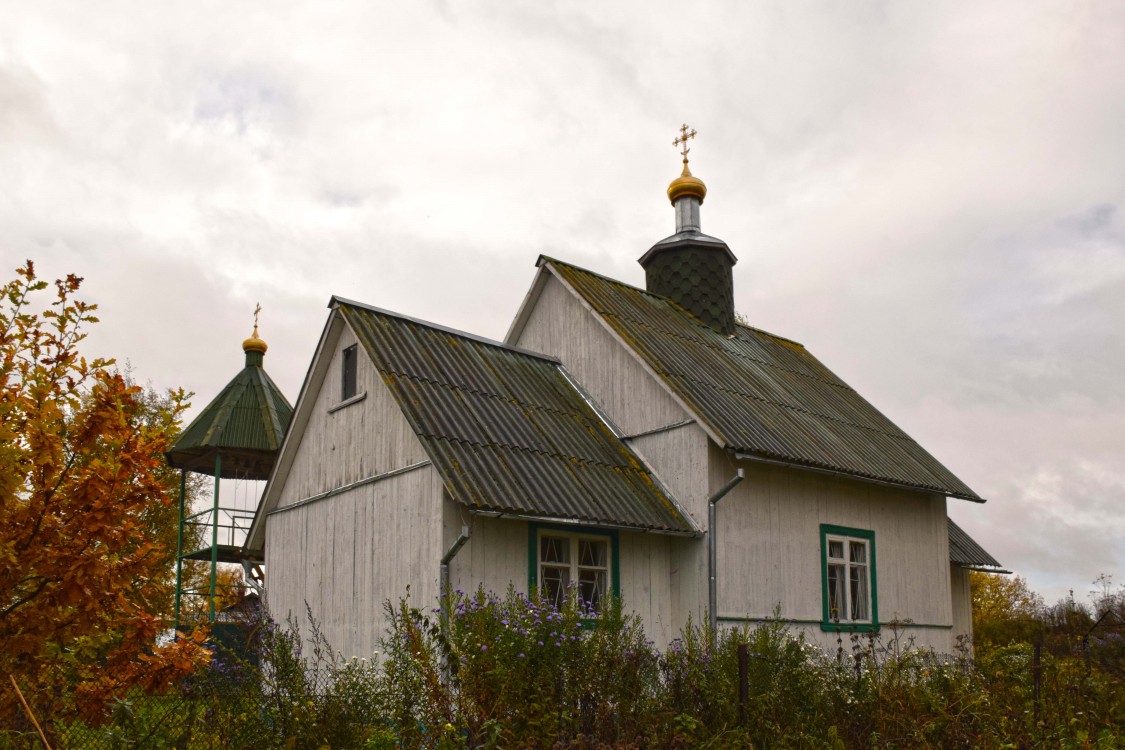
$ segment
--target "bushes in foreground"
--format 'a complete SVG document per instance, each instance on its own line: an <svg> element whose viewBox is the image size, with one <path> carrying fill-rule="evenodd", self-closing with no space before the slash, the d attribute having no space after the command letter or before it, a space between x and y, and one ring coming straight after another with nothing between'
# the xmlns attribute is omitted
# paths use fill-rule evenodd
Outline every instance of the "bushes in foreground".
<svg viewBox="0 0 1125 750"><path fill-rule="evenodd" d="M98 732L116 747L247 748L563 748L746 748L909 748L980 747L1125 748L1125 689L1119 671L1098 668L1077 652L1035 652L1031 646L1017 643L954 659L870 637L840 636L840 647L828 655L777 621L715 633L691 623L663 652L646 639L637 618L624 613L619 602L608 602L598 617L571 600L561 607L511 591L502 597L482 592L453 595L442 609L420 610L405 600L387 610L388 624L378 663L335 656L315 627L305 635L296 628L259 624L247 631L257 663L218 652L210 669L185 685L180 711L163 725L150 718L157 702L177 699L137 696L118 706ZM740 685L740 649L746 678Z"/></svg>

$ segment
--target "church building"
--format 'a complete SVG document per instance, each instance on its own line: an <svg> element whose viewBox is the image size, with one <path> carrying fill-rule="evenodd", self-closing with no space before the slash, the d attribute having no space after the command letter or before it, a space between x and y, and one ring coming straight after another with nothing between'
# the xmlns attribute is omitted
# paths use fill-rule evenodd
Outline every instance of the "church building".
<svg viewBox="0 0 1125 750"><path fill-rule="evenodd" d="M688 168L687 127L680 129L684 169L668 188L676 231L640 255L647 282L643 290L554 258L540 257L530 289L502 343L335 296L284 441L249 533L244 552L265 560L265 600L275 619L304 615L306 601L329 641L346 656L371 654L385 626L382 603L409 594L417 606L433 606L443 586L466 590L536 589L557 600L571 590L593 605L612 592L641 617L649 638L663 646L691 619L730 627L778 617L830 649L842 633L879 631L890 626L917 644L950 653L971 630L968 569L998 569L1000 564L947 518L947 503L984 500L797 342L741 323L735 313L732 268L738 259L724 241L702 233L700 215L707 188Z"/></svg>

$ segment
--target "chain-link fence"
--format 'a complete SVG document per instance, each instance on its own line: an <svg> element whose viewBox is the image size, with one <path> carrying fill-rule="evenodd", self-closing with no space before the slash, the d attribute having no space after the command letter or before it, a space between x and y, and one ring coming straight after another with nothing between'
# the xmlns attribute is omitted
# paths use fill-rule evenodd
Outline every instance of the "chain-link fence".
<svg viewBox="0 0 1125 750"><path fill-rule="evenodd" d="M310 692L270 694L263 683L227 684L217 685L197 680L176 693L153 695L137 691L109 701L54 703L56 709L48 715L36 715L37 727L25 712L8 718L10 726L0 728L0 750L38 750L44 747L40 729L53 750L134 750L174 748L178 750L200 750L213 748L248 749L318 746L316 735L331 735L332 716L342 713L332 705L347 699L312 683ZM377 723L372 717L340 717L354 725Z"/></svg>
<svg viewBox="0 0 1125 750"><path fill-rule="evenodd" d="M94 706L69 705L64 708L68 718L36 717L49 745L56 750L106 750L122 748L252 748L261 747L260 727L251 726L251 722L232 722L229 715L257 711L257 706L249 704L253 697L237 692L222 694L214 691L200 694L147 695L139 693ZM25 715L17 718L13 727L0 735L0 749L43 748L43 743L38 729Z"/></svg>

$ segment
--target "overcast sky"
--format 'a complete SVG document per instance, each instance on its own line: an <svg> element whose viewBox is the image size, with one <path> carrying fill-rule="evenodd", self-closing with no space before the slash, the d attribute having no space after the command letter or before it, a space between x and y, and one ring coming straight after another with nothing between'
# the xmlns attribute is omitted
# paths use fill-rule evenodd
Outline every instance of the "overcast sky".
<svg viewBox="0 0 1125 750"><path fill-rule="evenodd" d="M1118 2L657 2L287 2L95 3L0 0L0 253L4 278L29 257L47 278L76 272L102 315L86 351L130 362L139 380L193 390L201 407L239 370L255 303L261 302L267 369L290 399L295 400L334 293L493 338L503 338L543 252L643 287L639 256L674 229L664 190L680 168L671 141L683 121L697 129L691 168L709 187L702 227L734 250L736 305L754 325L799 341L986 498L985 506L950 500L950 515L1051 602L1073 589L1082 601L1100 572L1125 583L1125 216L1125 4Z"/></svg>

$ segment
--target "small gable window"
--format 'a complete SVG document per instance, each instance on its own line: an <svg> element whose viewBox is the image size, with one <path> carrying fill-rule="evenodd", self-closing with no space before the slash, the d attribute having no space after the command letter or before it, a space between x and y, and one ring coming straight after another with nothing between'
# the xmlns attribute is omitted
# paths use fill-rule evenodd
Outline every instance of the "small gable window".
<svg viewBox="0 0 1125 750"><path fill-rule="evenodd" d="M534 523L530 525L529 546L529 587L538 589L545 598L557 607L563 606L569 592L573 591L584 605L599 610L608 594L616 595L619 589L616 563L618 538L616 532L595 529L572 531Z"/></svg>
<svg viewBox="0 0 1125 750"><path fill-rule="evenodd" d="M342 384L341 399L346 400L352 398L357 395L357 345L352 345L342 350Z"/></svg>
<svg viewBox="0 0 1125 750"><path fill-rule="evenodd" d="M872 531L823 524L821 528L821 553L823 612L822 630L864 631L878 629L875 563L875 537Z"/></svg>

